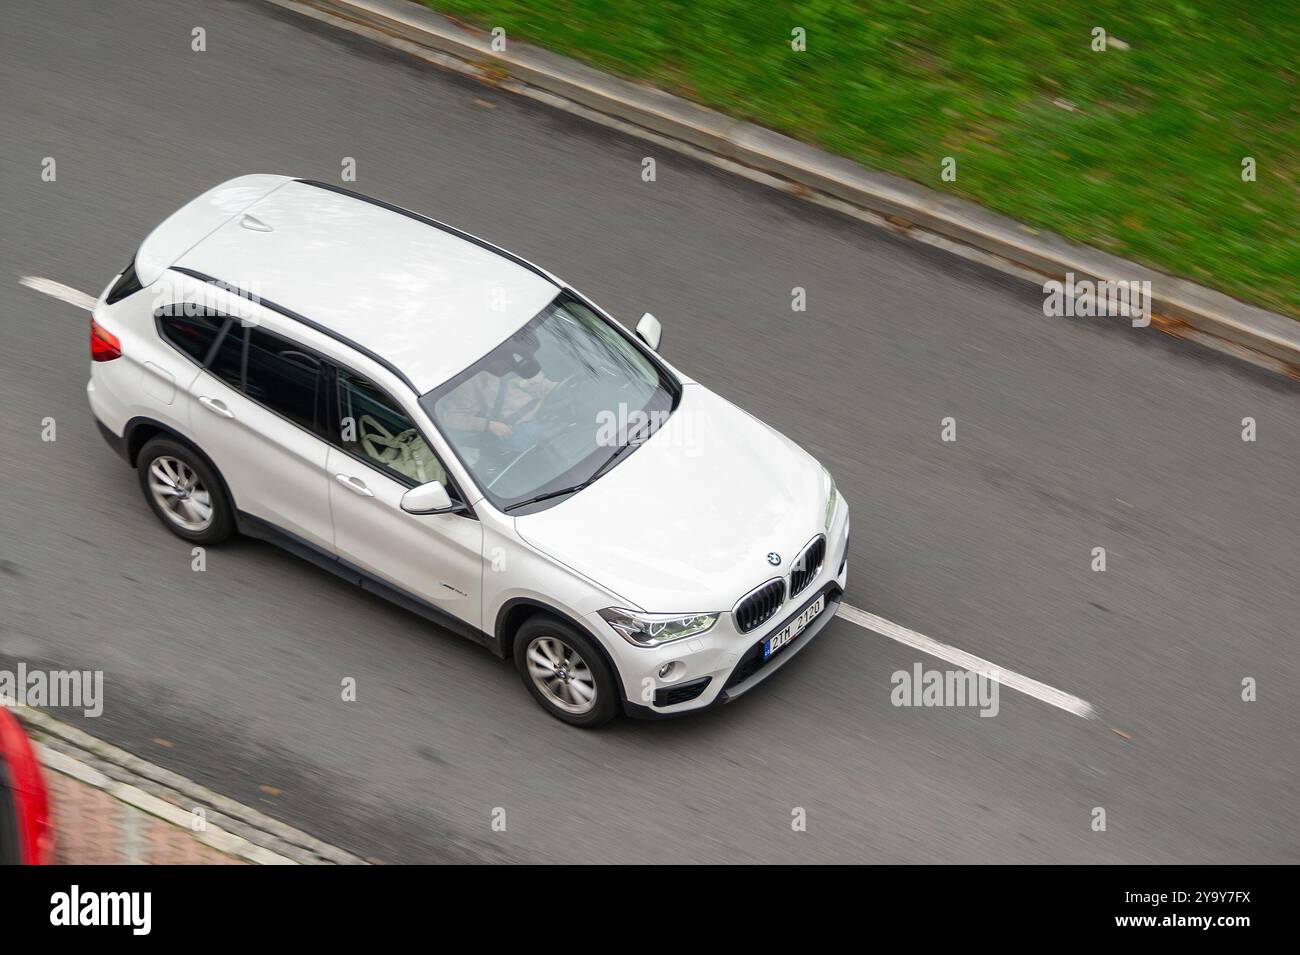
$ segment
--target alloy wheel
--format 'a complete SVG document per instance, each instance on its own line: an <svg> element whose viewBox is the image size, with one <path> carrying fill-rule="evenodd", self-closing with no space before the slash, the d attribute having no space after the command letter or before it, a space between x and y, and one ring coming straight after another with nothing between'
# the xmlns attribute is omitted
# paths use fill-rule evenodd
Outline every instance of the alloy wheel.
<svg viewBox="0 0 1300 955"><path fill-rule="evenodd" d="M527 648L526 657L529 676L536 687L551 704L569 714L582 715L592 710L597 700L597 688L594 674L578 652L557 636L543 635L533 639Z"/></svg>
<svg viewBox="0 0 1300 955"><path fill-rule="evenodd" d="M167 518L179 527L189 532L202 532L212 523L214 510L210 492L204 485L196 471L186 462L171 456L159 456L152 461L149 467L149 488L154 500Z"/></svg>

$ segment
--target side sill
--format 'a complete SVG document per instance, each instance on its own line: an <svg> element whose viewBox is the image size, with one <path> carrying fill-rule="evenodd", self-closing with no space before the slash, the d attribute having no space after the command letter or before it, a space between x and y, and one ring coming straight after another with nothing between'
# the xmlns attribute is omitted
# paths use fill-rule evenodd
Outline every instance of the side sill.
<svg viewBox="0 0 1300 955"><path fill-rule="evenodd" d="M496 655L501 656L497 638L456 618L418 597L379 579L367 571L324 551L317 546L265 520L237 510L236 523L241 534L274 544L349 582L431 622L486 647Z"/></svg>

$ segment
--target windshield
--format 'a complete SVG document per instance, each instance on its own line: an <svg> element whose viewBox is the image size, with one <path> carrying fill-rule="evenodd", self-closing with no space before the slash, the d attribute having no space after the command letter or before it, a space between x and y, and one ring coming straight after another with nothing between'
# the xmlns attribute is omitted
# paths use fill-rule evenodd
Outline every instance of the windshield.
<svg viewBox="0 0 1300 955"><path fill-rule="evenodd" d="M671 414L681 390L678 383L623 333L571 295L563 293L518 332L466 370L421 398L421 403L486 496L499 509L524 514L559 502L564 496L534 500L590 481L615 457L652 434Z"/></svg>

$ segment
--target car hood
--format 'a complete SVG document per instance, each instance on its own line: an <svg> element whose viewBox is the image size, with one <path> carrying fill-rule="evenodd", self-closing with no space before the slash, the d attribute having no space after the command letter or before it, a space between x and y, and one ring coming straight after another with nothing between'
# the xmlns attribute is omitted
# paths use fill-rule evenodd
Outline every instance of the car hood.
<svg viewBox="0 0 1300 955"><path fill-rule="evenodd" d="M650 439L589 487L545 511L516 518L515 529L526 542L649 612L705 612L730 610L737 599L767 579L787 573L792 559L822 528L828 486L822 465L796 444L699 384L686 384L678 408ZM768 561L772 552L781 557L779 568Z"/></svg>

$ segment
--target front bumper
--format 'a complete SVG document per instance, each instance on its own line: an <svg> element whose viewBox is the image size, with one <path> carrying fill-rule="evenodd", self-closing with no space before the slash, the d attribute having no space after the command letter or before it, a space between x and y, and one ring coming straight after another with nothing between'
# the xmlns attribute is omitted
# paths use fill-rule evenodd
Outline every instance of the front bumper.
<svg viewBox="0 0 1300 955"><path fill-rule="evenodd" d="M790 644L766 660L762 657L762 648L767 637L759 639L748 649L727 679L715 702L731 702L761 683L790 661L819 633L834 616L842 600L843 592L838 583L832 582L807 600L792 613L788 614L771 632L778 632L819 599L825 596L826 606Z"/></svg>
<svg viewBox="0 0 1300 955"><path fill-rule="evenodd" d="M828 547L822 568L797 597L787 602L775 617L749 633L739 633L733 613L724 614L714 629L698 637L669 643L657 648L632 648L596 613L589 615L586 622L603 637L622 685L624 711L632 717L655 719L699 711L740 697L782 668L821 632L837 612L847 586L850 519L848 503L841 497L827 532ZM821 596L826 596L827 606L797 638L763 662L761 644L788 624ZM660 678L659 674L665 665L679 672Z"/></svg>
<svg viewBox="0 0 1300 955"><path fill-rule="evenodd" d="M624 713L636 719L659 719L697 712L737 699L776 673L812 642L834 617L843 599L843 581L847 568L842 566L840 573L811 594L769 628L764 628L761 636L755 637L729 671L697 677L680 683L658 686L647 705L624 699ZM777 633L823 596L827 605L791 643L766 660L762 656L762 645L772 634Z"/></svg>

